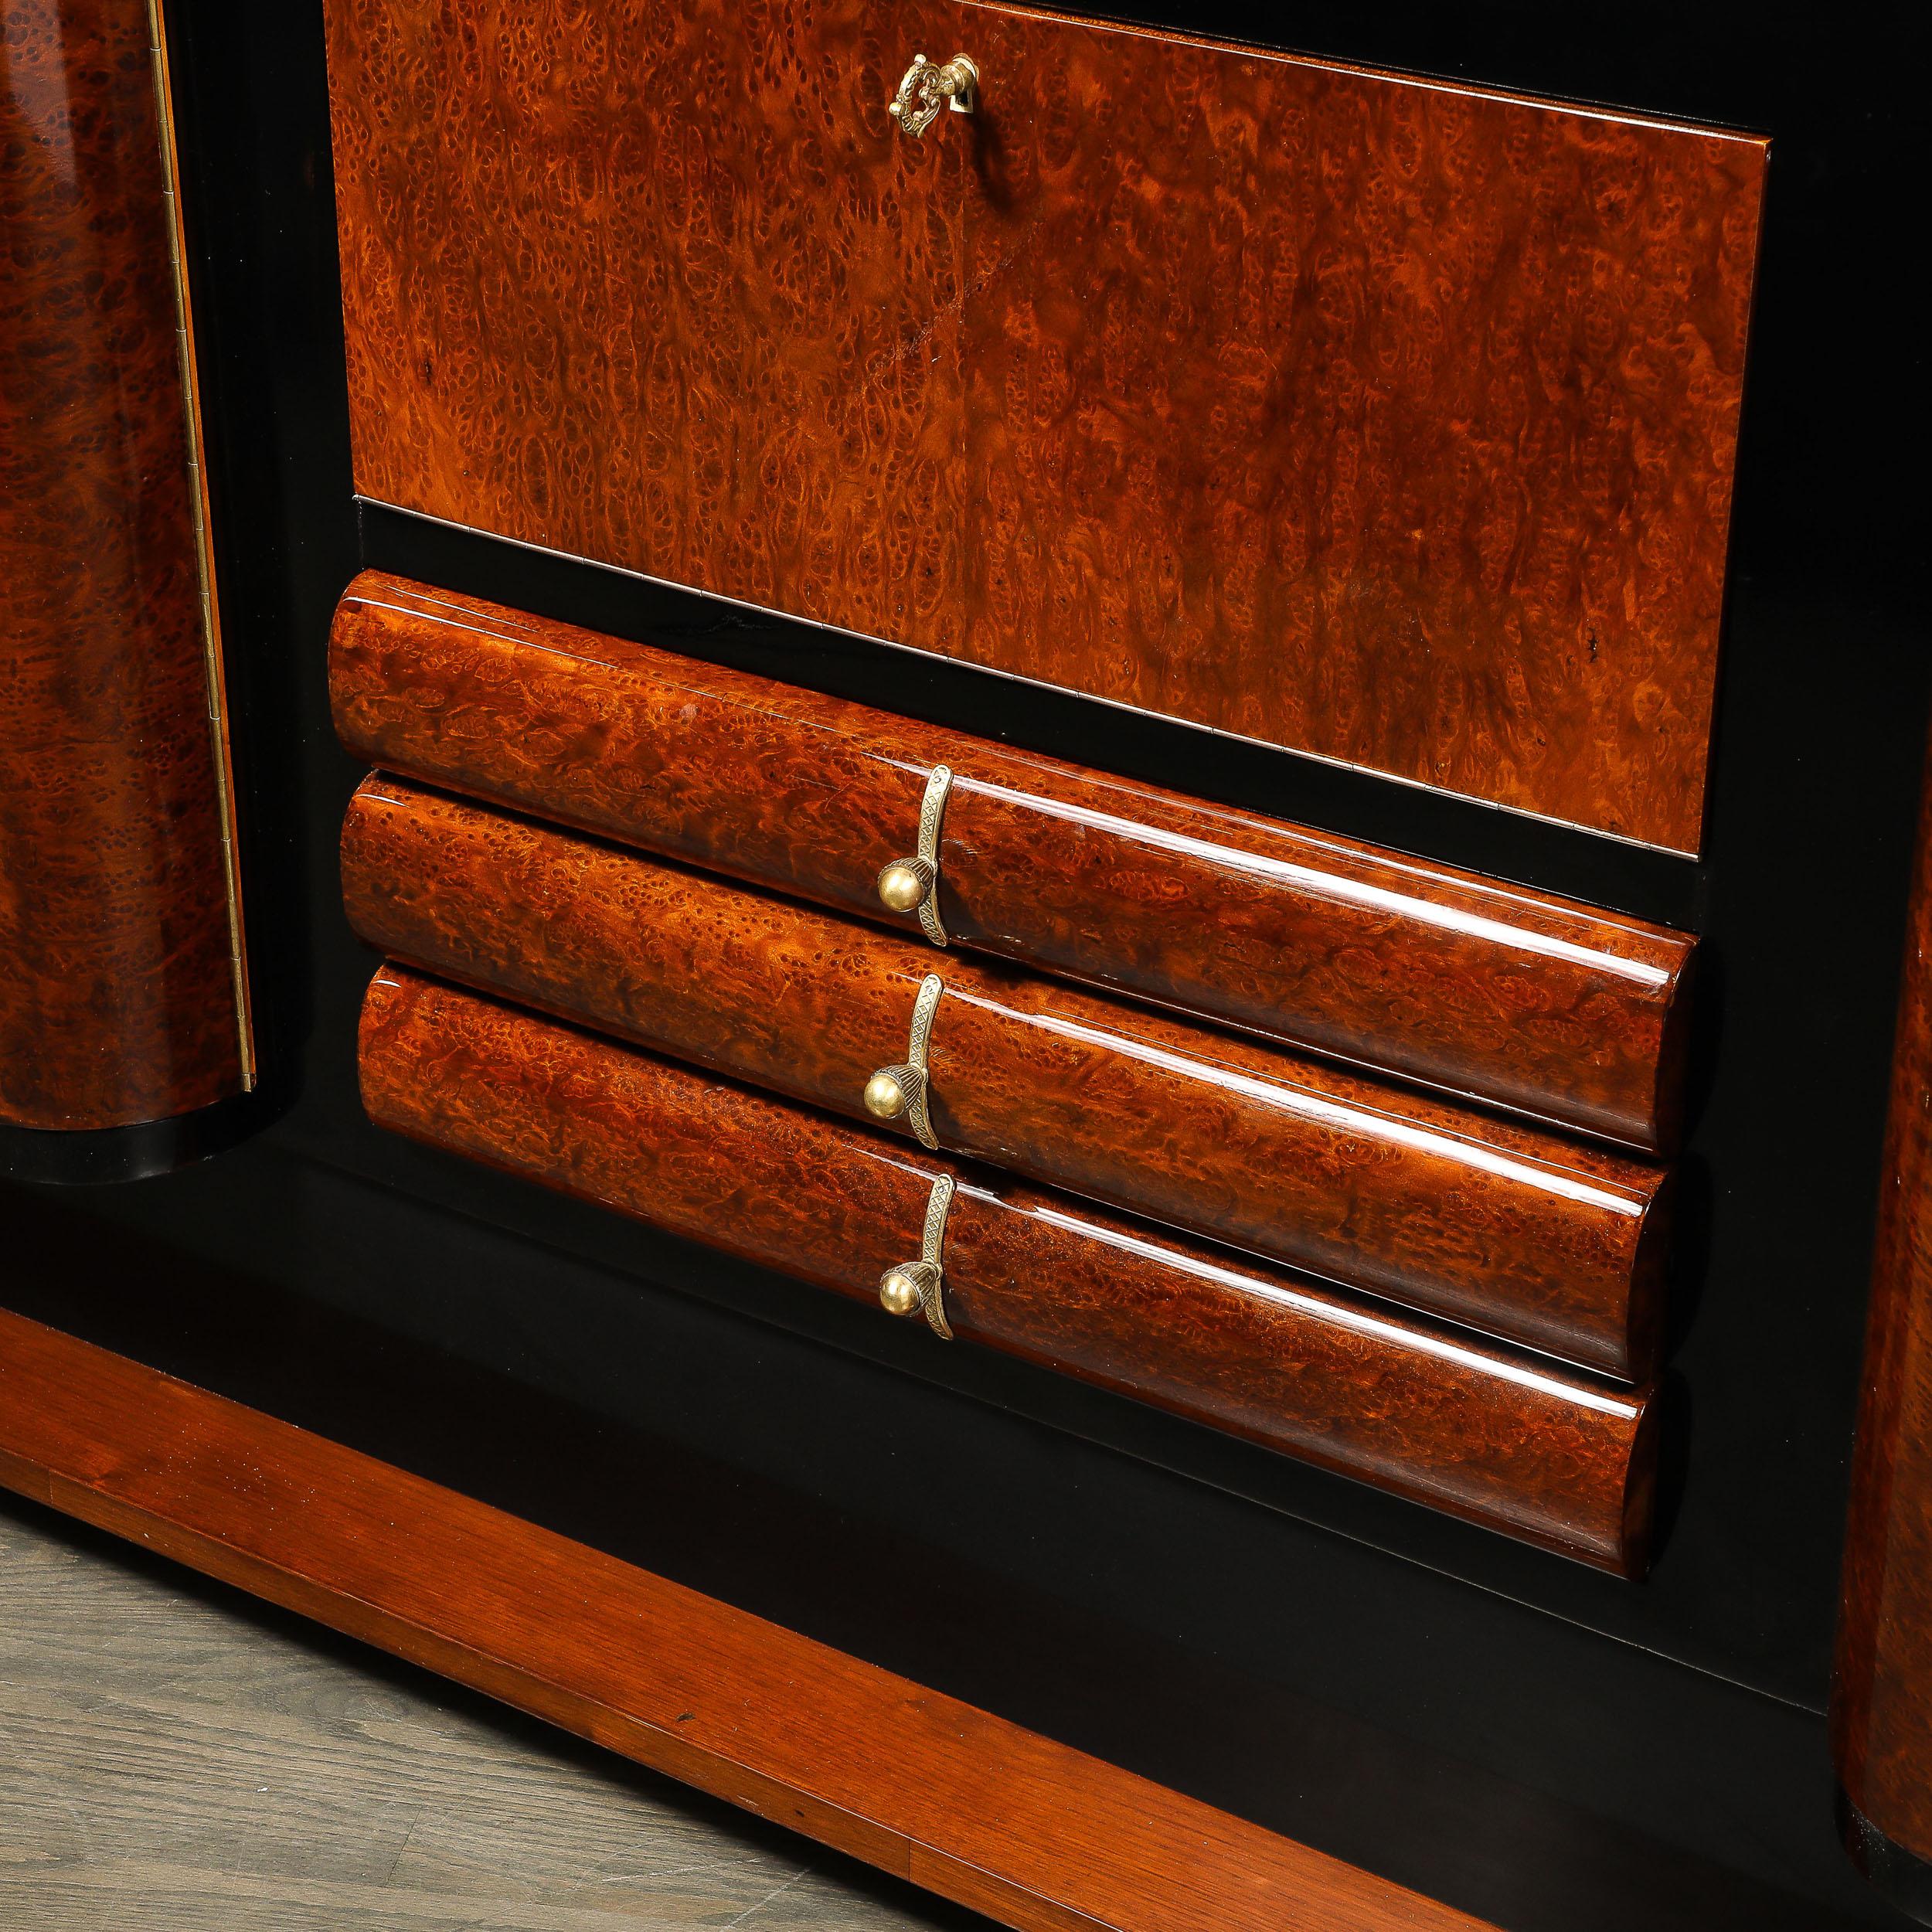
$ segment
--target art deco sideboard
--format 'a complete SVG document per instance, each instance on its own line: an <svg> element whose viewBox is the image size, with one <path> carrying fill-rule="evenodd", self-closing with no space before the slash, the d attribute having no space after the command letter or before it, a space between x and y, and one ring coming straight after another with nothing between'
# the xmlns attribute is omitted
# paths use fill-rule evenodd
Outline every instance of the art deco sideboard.
<svg viewBox="0 0 1932 1932"><path fill-rule="evenodd" d="M1932 660L1917 587L1923 389L1910 308L1911 87L1883 12L1143 2L1107 19L981 0L2 0L6 672L0 692L0 1481L558 1723L1018 1927L1838 1928L1932 1919L1932 1401L1927 1394Z"/></svg>

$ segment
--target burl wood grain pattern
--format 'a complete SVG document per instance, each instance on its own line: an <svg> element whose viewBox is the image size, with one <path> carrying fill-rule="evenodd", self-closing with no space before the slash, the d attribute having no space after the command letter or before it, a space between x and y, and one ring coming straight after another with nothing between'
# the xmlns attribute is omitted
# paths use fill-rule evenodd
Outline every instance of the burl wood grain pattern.
<svg viewBox="0 0 1932 1932"><path fill-rule="evenodd" d="M1489 1932L1482 1923L1362 1871L709 1597L321 1437L0 1311L0 1484L453 1679L1026 1932Z"/></svg>
<svg viewBox="0 0 1932 1932"><path fill-rule="evenodd" d="M327 12L356 488L382 501L1207 726L1678 851L1699 847L1764 142L1124 27L952 0L616 0L589 18L564 0L330 0ZM915 51L978 62L981 111L944 118L921 144L895 136L884 105Z"/></svg>
<svg viewBox="0 0 1932 1932"><path fill-rule="evenodd" d="M1843 1575L1843 1594L1832 1713L1835 1755L1840 1783L1850 1802L1885 1836L1922 1861L1932 1862L1932 767L1923 801L1897 1026Z"/></svg>
<svg viewBox="0 0 1932 1932"><path fill-rule="evenodd" d="M0 686L0 1121L32 1128L82 1131L130 1124L196 1109L239 1090L243 1081L183 402L148 10L138 0L0 0L6 73L0 95L0 580L6 618Z"/></svg>
<svg viewBox="0 0 1932 1932"><path fill-rule="evenodd" d="M1011 970L987 965L377 774L360 787L345 818L342 850L345 906L359 934L395 957L860 1120L865 1084L876 1069L904 1060L914 999L929 973L944 985L930 1039L932 1124L942 1146L1631 1381L1653 1370L1662 1324L1665 1172L1458 1110L1312 1062Z"/></svg>
<svg viewBox="0 0 1932 1932"><path fill-rule="evenodd" d="M1651 1396L1572 1382L1509 1355L1109 1216L1101 1210L996 1178L389 964L376 976L365 1005L359 1051L364 1104L377 1124L531 1179L847 1295L871 1301L886 1269L916 1258L932 1181L942 1172L960 1178L944 1247L946 1308L954 1334L1051 1366L1619 1574L1640 1574L1647 1559L1657 1453Z"/></svg>
<svg viewBox="0 0 1932 1932"><path fill-rule="evenodd" d="M953 941L1648 1151L1670 1151L1678 1134L1694 944L1687 936L1243 812L1232 811L618 639L366 572L345 594L332 629L329 671L335 722L346 745L371 761L847 911L887 920L875 891L880 866L912 851L927 771L943 762L956 774L944 821L942 912Z"/></svg>

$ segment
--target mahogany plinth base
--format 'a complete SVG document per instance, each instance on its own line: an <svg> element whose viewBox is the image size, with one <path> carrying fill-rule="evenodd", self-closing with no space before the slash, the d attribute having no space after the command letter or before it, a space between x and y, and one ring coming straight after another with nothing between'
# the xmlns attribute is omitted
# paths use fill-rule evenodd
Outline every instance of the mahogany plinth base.
<svg viewBox="0 0 1932 1932"><path fill-rule="evenodd" d="M1859 1811L1840 1786L1836 1791L1836 1808L1841 1840L1857 1869L1890 1904L1923 1924L1932 1927L1932 1865L1893 1840Z"/></svg>
<svg viewBox="0 0 1932 1932"><path fill-rule="evenodd" d="M1162 1932L1483 1932L1482 1922L844 1654L336 1444L22 1318L0 1311L0 1484L436 1672L1019 1929Z"/></svg>

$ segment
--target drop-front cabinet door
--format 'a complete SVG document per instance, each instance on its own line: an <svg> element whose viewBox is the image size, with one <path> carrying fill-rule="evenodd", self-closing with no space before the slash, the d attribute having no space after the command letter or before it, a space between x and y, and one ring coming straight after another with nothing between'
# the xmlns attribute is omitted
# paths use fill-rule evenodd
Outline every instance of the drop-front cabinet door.
<svg viewBox="0 0 1932 1932"><path fill-rule="evenodd" d="M374 499L1203 726L1671 849L1696 851L1701 832L1736 432L1765 152L1763 141L1003 6L873 0L327 0L357 488ZM964 53L978 73L971 114L943 111L915 138L886 106L917 54L937 70Z"/></svg>

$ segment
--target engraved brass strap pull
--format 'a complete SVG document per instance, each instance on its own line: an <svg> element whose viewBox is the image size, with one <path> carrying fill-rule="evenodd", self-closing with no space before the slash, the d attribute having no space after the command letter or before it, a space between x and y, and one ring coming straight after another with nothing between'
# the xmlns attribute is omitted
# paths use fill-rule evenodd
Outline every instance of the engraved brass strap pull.
<svg viewBox="0 0 1932 1932"><path fill-rule="evenodd" d="M947 105L954 113L972 114L977 106L979 74L975 63L961 53L942 66L934 66L923 53L916 55L887 110L906 134L919 138Z"/></svg>
<svg viewBox="0 0 1932 1932"><path fill-rule="evenodd" d="M933 1131L929 1111L930 1078L927 1060L932 1026L944 985L937 975L927 975L921 983L911 1019L906 1061L880 1068L869 1080L862 1097L866 1110L878 1119L893 1120L905 1117L921 1145L935 1151L940 1145Z"/></svg>
<svg viewBox="0 0 1932 1932"><path fill-rule="evenodd" d="M882 1306L889 1313L901 1317L922 1311L931 1328L944 1340L954 1338L944 1308L943 1251L947 1219L957 1185L951 1176L941 1175L935 1179L925 1215L920 1260L893 1266L881 1278L879 1293Z"/></svg>
<svg viewBox="0 0 1932 1932"><path fill-rule="evenodd" d="M915 855L889 862L879 872L876 889L883 905L896 913L916 911L923 931L934 945L944 947L949 941L938 910L938 890L940 873L940 842L944 811L953 775L949 767L941 764L932 768L921 803Z"/></svg>

